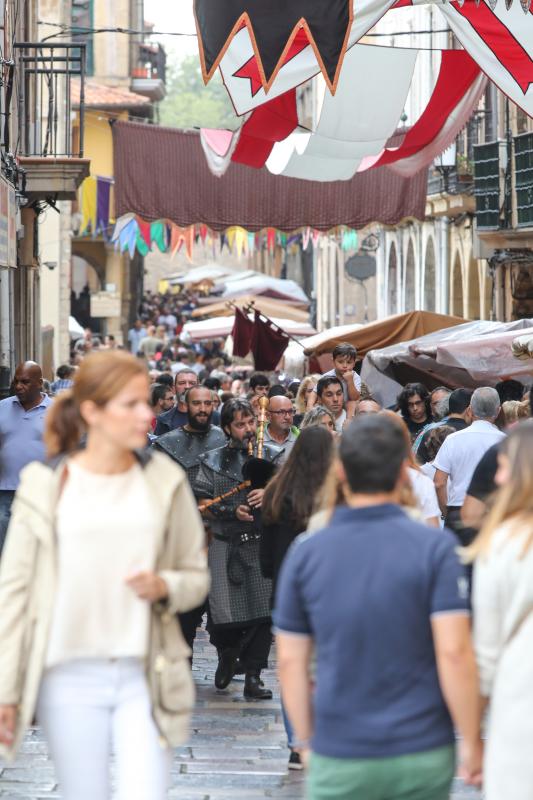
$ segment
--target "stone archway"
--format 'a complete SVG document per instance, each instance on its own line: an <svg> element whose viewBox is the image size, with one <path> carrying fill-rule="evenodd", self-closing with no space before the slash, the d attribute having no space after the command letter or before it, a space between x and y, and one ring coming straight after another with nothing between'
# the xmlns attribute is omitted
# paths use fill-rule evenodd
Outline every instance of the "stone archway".
<svg viewBox="0 0 533 800"><path fill-rule="evenodd" d="M398 265L397 250L395 242L393 241L390 246L388 262L388 272L387 276L388 284L387 307L389 314L396 314L398 311Z"/></svg>
<svg viewBox="0 0 533 800"><path fill-rule="evenodd" d="M425 257L424 279L423 290L423 309L434 312L436 309L436 266L435 245L432 235L427 241Z"/></svg>
<svg viewBox="0 0 533 800"><path fill-rule="evenodd" d="M468 304L467 315L468 319L477 320L481 319L481 302L480 281L478 264L475 260L471 259L468 270Z"/></svg>
<svg viewBox="0 0 533 800"><path fill-rule="evenodd" d="M464 309L463 300L464 296L463 277L461 260L459 252L456 252L453 262L450 284L450 314L462 317L464 314Z"/></svg>
<svg viewBox="0 0 533 800"><path fill-rule="evenodd" d="M405 271L405 312L407 312L415 310L416 296L416 268L414 244L412 238L410 238L407 253Z"/></svg>

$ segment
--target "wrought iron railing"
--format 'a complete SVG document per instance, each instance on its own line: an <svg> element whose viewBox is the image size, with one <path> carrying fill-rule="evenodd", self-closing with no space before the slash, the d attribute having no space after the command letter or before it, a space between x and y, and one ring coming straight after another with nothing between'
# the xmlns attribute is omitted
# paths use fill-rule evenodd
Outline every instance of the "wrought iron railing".
<svg viewBox="0 0 533 800"><path fill-rule="evenodd" d="M517 227L533 227L533 133L530 132L514 137L516 185Z"/></svg>
<svg viewBox="0 0 533 800"><path fill-rule="evenodd" d="M473 190L473 179L471 175L459 173L454 167L450 169L446 168L434 168L429 172L428 179L428 196L443 194L455 195L466 194L471 195Z"/></svg>
<svg viewBox="0 0 533 800"><path fill-rule="evenodd" d="M84 144L84 115L85 45L81 43L33 43L23 42L15 44L19 74L19 117L21 132L18 153L24 156L53 157L82 157ZM75 147L73 140L73 118L74 114L73 89L76 80L76 110L79 115L79 133Z"/></svg>

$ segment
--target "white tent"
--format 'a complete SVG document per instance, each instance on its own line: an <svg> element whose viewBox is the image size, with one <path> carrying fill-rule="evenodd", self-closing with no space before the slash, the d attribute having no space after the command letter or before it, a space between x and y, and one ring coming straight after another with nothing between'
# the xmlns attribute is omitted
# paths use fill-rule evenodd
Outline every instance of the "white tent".
<svg viewBox="0 0 533 800"><path fill-rule="evenodd" d="M185 341L196 342L213 339L221 338L225 338L231 334L234 325L235 317L217 317L197 322L188 322L185 324L181 335ZM280 328L295 337L303 337L308 336L315 332L314 328L308 323L300 323L293 320L285 319L273 319L272 321Z"/></svg>
<svg viewBox="0 0 533 800"><path fill-rule="evenodd" d="M393 404L404 382L417 380L434 385L441 383L454 388L463 386L472 388L482 385L494 385L501 380L511 377L527 381L533 374L532 365L513 357L512 343L517 337L517 331L533 328L533 318L506 323L485 321L469 322L429 334L416 339L369 352L364 359L361 376L363 380L384 405Z"/></svg>
<svg viewBox="0 0 533 800"><path fill-rule="evenodd" d="M309 303L309 299L301 288L295 281L275 278L268 276L259 274L240 280L236 279L228 283L225 287L222 293L222 299L230 299L245 295L264 295L280 299L285 299L300 303Z"/></svg>
<svg viewBox="0 0 533 800"><path fill-rule="evenodd" d="M177 272L168 278L170 285L181 284L192 284L199 283L203 281L217 281L226 276L230 277L237 274L233 269L214 264L209 264L193 268L183 273Z"/></svg>

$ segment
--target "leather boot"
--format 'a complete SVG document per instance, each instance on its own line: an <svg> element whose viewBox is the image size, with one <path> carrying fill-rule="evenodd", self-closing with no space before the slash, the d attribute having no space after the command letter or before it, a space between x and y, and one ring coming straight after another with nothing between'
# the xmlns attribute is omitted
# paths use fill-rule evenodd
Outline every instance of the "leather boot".
<svg viewBox="0 0 533 800"><path fill-rule="evenodd" d="M272 691L264 688L260 676L260 670L246 671L244 689L244 697L248 699L261 700L271 700L273 696Z"/></svg>
<svg viewBox="0 0 533 800"><path fill-rule="evenodd" d="M227 688L234 676L235 672L235 666L237 659L237 653L232 649L224 649L219 652L219 661L214 680L216 688L221 690Z"/></svg>

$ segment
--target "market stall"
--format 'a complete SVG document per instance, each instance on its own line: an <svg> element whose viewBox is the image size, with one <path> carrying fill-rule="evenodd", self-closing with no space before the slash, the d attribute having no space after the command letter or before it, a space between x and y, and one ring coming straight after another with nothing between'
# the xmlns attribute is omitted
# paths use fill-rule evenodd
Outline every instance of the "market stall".
<svg viewBox="0 0 533 800"><path fill-rule="evenodd" d="M384 405L392 405L405 382L420 381L431 389L441 384L451 388L466 387L474 388L483 385L495 385L498 381L512 377L522 379L527 383L533 375L533 365L519 361L512 353L512 342L516 339L517 331L533 328L533 320L521 320L508 323L485 321L468 322L368 352L364 360L361 375L363 380Z"/></svg>

